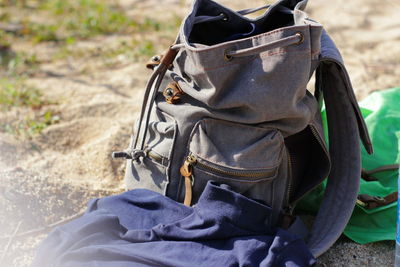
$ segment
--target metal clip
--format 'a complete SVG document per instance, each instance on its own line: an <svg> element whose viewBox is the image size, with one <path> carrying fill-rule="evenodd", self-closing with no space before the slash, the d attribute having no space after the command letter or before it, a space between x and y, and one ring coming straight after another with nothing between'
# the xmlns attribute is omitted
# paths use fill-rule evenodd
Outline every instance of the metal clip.
<svg viewBox="0 0 400 267"><path fill-rule="evenodd" d="M138 149L134 149L131 153L131 158L136 161L139 161L139 158L142 157L142 158L146 156L146 155L145 151Z"/></svg>

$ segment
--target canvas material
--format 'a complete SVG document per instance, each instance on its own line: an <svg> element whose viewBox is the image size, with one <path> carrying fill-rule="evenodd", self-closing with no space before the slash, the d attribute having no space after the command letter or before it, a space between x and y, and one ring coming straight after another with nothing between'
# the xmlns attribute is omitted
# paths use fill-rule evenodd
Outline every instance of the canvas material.
<svg viewBox="0 0 400 267"><path fill-rule="evenodd" d="M192 11L185 19L180 30L177 41L181 46L171 69L166 72L156 97L152 110L146 138L146 156L135 160L128 159L125 178L128 189L145 188L160 192L182 203L185 192L183 180L179 170L189 153L195 155L198 161L208 168L194 166L193 201L194 205L208 180L228 184L236 191L271 206L273 211L266 224L277 225L281 214L292 209L296 201L328 176L330 168L330 156L323 137L318 100L323 94L324 88L317 85L317 95L312 95L306 88L310 78L318 66L319 71L329 69L329 63L339 67L319 77L319 84L336 75L343 83L337 84L340 95L336 109L342 109L341 103L348 108L346 112L350 118L346 121L354 131L352 142L357 144L359 128L364 142L368 144L368 135L365 131L355 98L339 53L321 25L309 19L303 11L306 1L292 1L282 0L271 6L264 15L253 21L210 0L196 0L193 5ZM340 191L349 199L339 208L345 211L335 233L330 233L319 225L317 234L311 234L311 242L324 249L336 238L352 209L353 194L347 190L336 190L345 184L339 172L332 187L332 192L325 202L332 206L332 198ZM305 37L301 43L273 49L228 61L224 60L225 51L252 48L300 33ZM168 104L161 93L171 81L178 83L184 93L178 104ZM250 22L264 29L262 33L242 39L220 42L228 35L245 28ZM196 16L215 16L222 13L230 19L199 24L194 24ZM356 163L350 167L354 173L360 170L357 164L357 151L353 151L351 160ZM253 172L265 173L265 177L251 179L245 174ZM280 5L292 10L294 14L282 14L279 10ZM348 182L352 191L359 185L355 182ZM220 175L223 173L241 173L236 176ZM328 235L331 241L326 241L321 235ZM323 249L316 249L313 254L320 254ZM138 149L131 142L130 150ZM142 133L134 131L140 140ZM330 220L324 212L321 216Z"/></svg>

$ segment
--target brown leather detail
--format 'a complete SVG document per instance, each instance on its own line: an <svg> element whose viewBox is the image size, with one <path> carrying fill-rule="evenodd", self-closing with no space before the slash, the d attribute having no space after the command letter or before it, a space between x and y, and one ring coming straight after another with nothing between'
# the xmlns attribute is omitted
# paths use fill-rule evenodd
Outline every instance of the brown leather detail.
<svg viewBox="0 0 400 267"><path fill-rule="evenodd" d="M161 59L163 58L163 54L159 54L161 55L156 55L154 56L150 59L149 60L146 64L146 68L153 70L157 66L161 63Z"/></svg>
<svg viewBox="0 0 400 267"><path fill-rule="evenodd" d="M190 177L192 174L192 168L189 162L187 161L186 160L182 166L181 165L180 171L181 175L185 177Z"/></svg>
<svg viewBox="0 0 400 267"><path fill-rule="evenodd" d="M169 48L162 58L161 59L161 64L162 64L166 66L170 66L174 60L179 50L175 49Z"/></svg>
<svg viewBox="0 0 400 267"><path fill-rule="evenodd" d="M177 82L170 82L167 87L164 89L163 94L167 103L171 104L175 104L180 101L180 96L184 94L183 90L180 87Z"/></svg>
<svg viewBox="0 0 400 267"><path fill-rule="evenodd" d="M185 181L185 190L184 205L189 206L191 205L192 199L192 167L189 161L185 161L185 162L181 168L180 167L180 172L183 177L184 177Z"/></svg>
<svg viewBox="0 0 400 267"><path fill-rule="evenodd" d="M360 194L358 197L357 203L363 207L367 209L371 209L379 207L388 205L398 200L398 192L396 191L384 197L371 196L366 194Z"/></svg>
<svg viewBox="0 0 400 267"><path fill-rule="evenodd" d="M373 174L386 171L390 171L397 170L400 168L400 164L392 164L390 165L386 165L370 170L367 171L367 170L362 169L361 177L366 181L377 181L378 179L371 174Z"/></svg>
<svg viewBox="0 0 400 267"><path fill-rule="evenodd" d="M386 203L392 203L398 200L398 191L394 192L386 196L385 199Z"/></svg>
<svg viewBox="0 0 400 267"><path fill-rule="evenodd" d="M191 177L186 177L185 175L185 192L184 205L189 206L191 206L192 198L192 181Z"/></svg>
<svg viewBox="0 0 400 267"><path fill-rule="evenodd" d="M366 171L367 170L362 169L361 172L361 178L364 180L369 182L370 181L377 181L378 179L373 176Z"/></svg>
<svg viewBox="0 0 400 267"><path fill-rule="evenodd" d="M169 49L158 55L153 56L146 64L146 68L153 70L154 70L154 68L161 64L161 63L168 67L168 69L171 69L172 67L172 63L176 56L179 50L169 48Z"/></svg>

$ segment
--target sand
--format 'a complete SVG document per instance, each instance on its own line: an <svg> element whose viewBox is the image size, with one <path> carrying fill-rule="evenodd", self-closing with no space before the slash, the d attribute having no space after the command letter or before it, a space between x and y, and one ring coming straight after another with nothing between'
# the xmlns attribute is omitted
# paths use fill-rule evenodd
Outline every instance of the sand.
<svg viewBox="0 0 400 267"><path fill-rule="evenodd" d="M127 147L132 125L138 115L141 104L143 89L150 72L144 68L144 62L125 62L116 67L107 67L95 60L85 58L72 60L68 58L42 66L44 75L30 78L28 82L40 88L46 96L59 102L52 107L60 117L60 122L48 127L40 134L31 139L21 139L7 133L0 133L0 177L2 181L0 188L0 236L11 235L20 223L19 233L29 230L60 220L84 209L86 203L90 198L118 193L124 190L123 177L124 161L112 161L110 155L113 150L120 150ZM312 18L322 23L340 48L350 75L357 96L360 100L371 92L400 85L400 18L398 14L400 1L378 0L327 1L319 0L310 0L307 10ZM366 245L358 245L343 237L320 260L320 266L392 266L394 262L394 242L382 242ZM0 260L2 266L27 266L31 261L38 243L44 238L46 234L37 234L13 239L6 252L7 239L0 239L0 247L5 255ZM154 1L131 1L125 0L121 2L132 15L146 15L156 17L169 10L179 16L183 16L187 10L190 1ZM248 1L231 1L225 0L219 2L236 9L241 9L263 5L263 1L253 1L249 7ZM76 45L100 46L105 43L113 43L118 36L99 40L82 42ZM0 113L0 122L6 122L16 116L15 111ZM88 73L75 71L83 66L91 65L95 70ZM46 53L51 47L38 46L31 49L37 49L39 53Z"/></svg>

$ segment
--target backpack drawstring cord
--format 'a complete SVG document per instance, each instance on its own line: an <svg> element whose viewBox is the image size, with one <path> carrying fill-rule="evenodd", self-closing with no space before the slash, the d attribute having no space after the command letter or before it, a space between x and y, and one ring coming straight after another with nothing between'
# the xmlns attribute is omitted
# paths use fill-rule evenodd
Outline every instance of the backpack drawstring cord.
<svg viewBox="0 0 400 267"><path fill-rule="evenodd" d="M165 74L168 68L172 63L180 49L180 46L171 46L170 48L161 60L160 64L156 67L148 82L146 86L143 102L138 124L137 134L130 153L131 158L135 160L145 155L144 150L145 142L147 134L151 111L154 102L158 91ZM142 129L143 120L146 114L143 132L141 139L141 143L139 148L137 148L138 143L140 134ZM151 98L149 98L151 94Z"/></svg>

